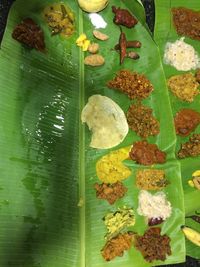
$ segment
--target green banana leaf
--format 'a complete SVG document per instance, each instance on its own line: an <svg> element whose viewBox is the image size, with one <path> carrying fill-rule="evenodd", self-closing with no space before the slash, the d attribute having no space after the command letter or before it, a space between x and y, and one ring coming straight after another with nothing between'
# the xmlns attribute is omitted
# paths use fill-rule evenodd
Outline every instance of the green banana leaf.
<svg viewBox="0 0 200 267"><path fill-rule="evenodd" d="M154 86L154 91L149 98L142 102L152 108L156 117L160 121L161 130L159 136L148 138L150 142L155 143L167 153L167 164L154 166L165 170L170 183L164 190L173 207L172 216L162 224L162 233L170 235L171 241L172 255L164 262L156 261L153 265L183 262L185 258L185 246L184 237L180 229L184 222L183 189L182 191L180 164L175 158L175 134L172 113L167 89L158 49L142 22L133 29L127 29L123 27L128 39L137 39L142 42L142 47L138 52L141 58L137 61L127 60L121 67L119 63L119 56L115 51L111 50L118 41L120 30L113 22L112 5L130 8L138 18L142 18L141 5L136 1L123 1L112 0L107 8L101 13L109 25L104 32L111 36L107 42L102 42L100 50L106 61L104 66L96 68L83 65L84 54L75 44L77 37L83 32L92 40L92 26L88 19L88 15L80 10L76 1L64 1L76 13L76 33L68 39L63 39L59 36L52 36L42 16L42 11L45 6L54 2L50 0L37 0L27 1L17 0L13 6L9 15L8 22L0 53L0 97L1 105L0 122L0 144L1 152L0 185L1 189L0 202L0 266L8 267L12 266L27 267L101 267L108 266L139 267L152 266L152 264L146 263L139 252L133 247L123 257L119 257L108 263L103 260L100 251L105 243L104 236L106 232L102 219L105 214L125 205L133 207L136 213L138 202L137 198L139 191L134 184L136 169L143 167L126 160L126 164L132 169L132 174L124 183L128 188L128 192L125 197L112 206L103 201L96 198L94 183L99 182L95 169L96 161L111 151L131 144L139 139L134 132L130 131L124 142L115 148L108 150L96 150L89 147L91 135L87 127L81 123L80 116L82 109L91 95L96 94L106 95L114 100L126 112L131 102L126 96L119 92L107 88L106 82L113 78L116 72L121 69L128 69L144 73L150 80ZM16 24L26 17L32 17L44 30L47 54L28 49L12 39L11 34ZM136 225L130 229L142 235L147 228L144 218L136 214Z"/></svg>
<svg viewBox="0 0 200 267"><path fill-rule="evenodd" d="M171 41L173 42L181 37L177 35L177 34L172 22L171 11L171 7L185 7L196 10L200 10L199 1L195 0L188 1L178 0L155 0L156 13L156 17L154 37L160 49L162 59L163 58L165 46L166 42ZM184 191L185 201L185 207L186 215L190 215L195 213L199 209L200 211L200 192L193 188L188 185L188 180L192 178L192 173L196 170L200 169L200 156L195 158L188 158L180 160L181 168L181 172ZM200 111L199 105L200 103L200 95L198 95L192 103L186 103L179 100L169 92L170 99L173 115L178 111L183 108L191 108L195 110ZM197 258L200 258L200 249L187 240L186 241L186 249L187 255ZM183 73L170 66L163 64L164 71L167 79L174 75ZM200 51L199 42L186 37L184 42L191 44L200 55ZM190 219L187 219L185 224L192 227L198 231L200 231L200 224L194 222ZM185 143L188 139L188 138L177 137L176 150L176 154L180 147L181 143ZM200 126L198 126L195 131L195 133L200 133Z"/></svg>

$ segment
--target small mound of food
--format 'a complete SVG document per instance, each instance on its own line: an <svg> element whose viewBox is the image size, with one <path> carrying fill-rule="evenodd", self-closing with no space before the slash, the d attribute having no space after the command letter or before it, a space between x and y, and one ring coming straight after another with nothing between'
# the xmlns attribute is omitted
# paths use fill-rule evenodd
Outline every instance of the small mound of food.
<svg viewBox="0 0 200 267"><path fill-rule="evenodd" d="M143 138L146 138L150 136L158 135L160 131L160 127L159 123L156 119L152 114L152 109L141 104L132 104L129 109L127 113L127 119L130 130L131 129L137 133L137 135L138 135Z"/></svg>
<svg viewBox="0 0 200 267"><path fill-rule="evenodd" d="M153 169L146 169L142 170L137 170L136 175L136 186L141 189L148 190L158 190L163 188L167 186L169 183L165 176L165 172L163 170Z"/></svg>
<svg viewBox="0 0 200 267"><path fill-rule="evenodd" d="M145 165L150 165L158 163L162 163L166 162L166 153L160 150L156 144L151 144L144 140L142 141L138 141L134 143L129 154L130 158L137 163Z"/></svg>
<svg viewBox="0 0 200 267"><path fill-rule="evenodd" d="M152 194L147 191L143 190L141 190L139 194L138 200L139 202L137 211L139 215L144 216L149 220L150 220L153 218L160 218L164 221L171 216L172 211L172 207L170 202L167 200L166 195L164 192L157 192L156 194Z"/></svg>
<svg viewBox="0 0 200 267"><path fill-rule="evenodd" d="M200 155L200 134L194 134L190 137L189 141L181 145L181 149L178 152L178 157L182 159L182 158L191 157L195 157Z"/></svg>
<svg viewBox="0 0 200 267"><path fill-rule="evenodd" d="M117 235L122 231L123 231L127 228L135 225L135 217L133 209L125 207L123 208L118 208L118 210L117 211L108 213L103 219L106 227L107 229L107 233L105 237L106 239L110 239Z"/></svg>
<svg viewBox="0 0 200 267"><path fill-rule="evenodd" d="M115 78L107 83L107 86L112 89L118 90L126 94L127 94L130 99L143 99L148 97L153 90L153 86L149 80L142 74L140 74L136 72L132 72L128 70L122 70L117 73L117 74Z"/></svg>
<svg viewBox="0 0 200 267"><path fill-rule="evenodd" d="M113 238L107 241L107 242L101 251L101 253L103 257L106 261L110 261L116 257L118 256L122 257L124 253L125 250L129 250L132 246L133 234L129 232L128 233L120 234Z"/></svg>
<svg viewBox="0 0 200 267"><path fill-rule="evenodd" d="M200 113L194 110L190 109L181 109L175 116L174 121L175 125L176 133L181 136L188 136L191 132L195 130L195 128L199 125L200 121Z"/></svg>
<svg viewBox="0 0 200 267"><path fill-rule="evenodd" d="M49 6L47 6L44 10L44 17L51 31L52 35L59 34L63 35L65 37L70 37L75 31L75 18L74 14L68 6L63 4L53 4Z"/></svg>
<svg viewBox="0 0 200 267"><path fill-rule="evenodd" d="M112 152L104 156L99 160L97 161L96 168L96 172L98 177L103 183L107 183L112 184L118 182L116 181L121 181L127 178L131 175L131 170L123 164L123 161L129 157L129 153L130 147L126 147Z"/></svg>
<svg viewBox="0 0 200 267"><path fill-rule="evenodd" d="M172 10L173 22L177 32L180 35L187 36L193 39L200 40L200 12L198 11L194 11L194 10L183 7L175 7L177 8L172 8Z"/></svg>
<svg viewBox="0 0 200 267"><path fill-rule="evenodd" d="M173 76L169 79L167 83L169 88L175 96L184 101L191 102L193 101L195 96L197 96L200 92L200 90L198 90L199 84L197 81L197 78L191 73L185 73L187 74L182 74Z"/></svg>
<svg viewBox="0 0 200 267"><path fill-rule="evenodd" d="M25 18L21 23L16 26L12 34L12 37L19 42L24 44L30 48L34 48L39 51L43 52L45 51L45 47L44 36L42 29L30 18Z"/></svg>
<svg viewBox="0 0 200 267"><path fill-rule="evenodd" d="M164 63L172 66L181 71L188 71L192 69L197 69L200 65L200 60L197 53L194 48L190 45L184 42L184 38L183 36L180 40L176 40L174 43L168 42L167 43L165 47L164 56Z"/></svg>
<svg viewBox="0 0 200 267"><path fill-rule="evenodd" d="M157 227L153 227L155 228L150 228L145 232L143 236L136 235L134 239L134 245L142 254L145 260L149 262L152 262L156 260L160 260L162 261L166 260L167 255L171 255L170 241L171 241L169 237L166 235L161 235L161 228Z"/></svg>
<svg viewBox="0 0 200 267"><path fill-rule="evenodd" d="M92 132L92 136L90 145L92 148L103 149L107 149L116 146L122 142L126 136L128 132L128 126L127 121L125 115L123 111L114 101L109 98L105 96L98 95L94 95L89 98L88 102L82 111L81 118L82 122L87 124L89 128Z"/></svg>
<svg viewBox="0 0 200 267"><path fill-rule="evenodd" d="M104 183L100 184L96 183L95 186L96 191L96 195L98 199L104 199L108 201L108 203L112 205L113 204L119 199L123 197L126 193L127 192L127 188L120 182L115 182L117 183L109 184Z"/></svg>

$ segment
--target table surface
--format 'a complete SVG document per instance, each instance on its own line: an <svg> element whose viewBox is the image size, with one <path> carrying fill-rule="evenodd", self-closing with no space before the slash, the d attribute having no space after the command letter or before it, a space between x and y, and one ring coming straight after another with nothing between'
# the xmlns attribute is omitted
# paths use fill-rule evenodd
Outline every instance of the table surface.
<svg viewBox="0 0 200 267"><path fill-rule="evenodd" d="M0 0L0 44L1 42L6 24L7 17L11 4L15 1L13 0ZM154 10L154 0L142 0L143 3L146 11L146 20L151 32L153 32L154 26L155 15ZM181 264L171 265L166 265L169 267L200 267L200 261L192 259L191 257L187 257L186 262Z"/></svg>

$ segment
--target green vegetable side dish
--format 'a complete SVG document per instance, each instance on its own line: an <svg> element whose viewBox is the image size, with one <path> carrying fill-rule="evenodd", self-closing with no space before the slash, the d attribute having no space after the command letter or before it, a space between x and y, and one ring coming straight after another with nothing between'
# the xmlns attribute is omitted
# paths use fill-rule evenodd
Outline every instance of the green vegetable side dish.
<svg viewBox="0 0 200 267"><path fill-rule="evenodd" d="M82 125L80 118L80 114L89 97L95 94L101 94L109 97L119 105L126 114L131 102L126 95L108 88L106 84L119 70L119 53L110 50L117 44L120 33L119 27L113 24L112 5L128 8L137 17L142 18L143 10L138 1L124 1L112 0L107 8L101 12L108 25L104 33L110 35L109 41L101 43L100 49L106 61L104 65L96 69L84 65L84 53L78 49L75 43L78 37L83 32L92 40L92 32L93 28L87 14L80 10L76 1L64 1L75 15L75 33L65 40L58 35L53 36L42 16L43 8L55 1L45 0L24 1L17 0L11 10L0 54L0 61L1 103L2 111L0 115L2 129L0 141L1 153L1 173L0 180L1 194L0 199L1 203L10 203L1 206L0 213L0 266L39 267L105 267L109 264L104 261L100 252L105 243L104 237L105 229L102 218L110 207L109 203L96 198L94 185L98 180L95 167L97 162L101 157L114 150L96 150L89 147L91 135L87 127ZM167 153L167 162L154 167L164 170L170 183L163 191L167 194L173 208L171 216L161 225L162 235L167 234L171 240L170 244L172 253L165 261L155 261L152 265L176 263L185 261L185 251L184 236L179 229L184 223L184 215L183 196L179 164L174 156L175 134L167 89L158 49L145 27L139 21L135 28L129 29L123 28L128 40L139 40L142 44L140 51L140 58L136 61L127 58L123 64L123 68L145 74L154 86L151 96L143 100L143 104L152 108L153 113L160 123L160 132L157 136L149 137L147 141L157 144L161 150ZM43 29L47 53L40 53L34 49L30 50L11 38L14 27L25 17L30 17ZM125 205L137 210L139 189L135 185L135 174L137 170L144 167L128 160L127 165L132 171L132 175L122 183L129 189L126 195L112 206L113 211ZM118 257L109 263L110 267L124 266L142 267L153 266L144 260L141 254L132 246L130 250L125 252L123 257ZM142 236L147 229L144 219L135 212L135 224L132 229ZM129 131L128 137L115 149L125 147L140 139L133 131Z"/></svg>
<svg viewBox="0 0 200 267"><path fill-rule="evenodd" d="M166 42L174 42L181 37L177 33L173 24L171 10L171 8L178 7L183 7L188 8L195 11L199 11L199 1L195 0L188 1L178 0L155 0L156 14L156 19L154 36L155 40L159 46L161 54L161 58L163 59L165 46ZM200 156L195 157L188 157L184 159L180 159L179 161L181 165L181 173L184 191L185 206L186 216L194 215L195 211L200 209L200 195L198 189L189 185L188 182L192 176L195 171L199 170L199 166ZM199 112L200 95L195 96L193 102L189 103L180 100L170 92L169 92L172 111L174 116L180 110L184 108L192 109ZM186 253L190 256L199 259L200 257L200 251L199 247L194 245L190 241L186 240ZM173 76L188 73L189 71L181 72L176 70L174 67L164 64L163 65L166 77L168 79ZM176 149L176 154L180 148L181 144L186 143L193 134L200 134L200 126L198 126L192 134L186 137L177 136ZM186 37L184 40L185 42L193 47L198 54L198 57L200 54L199 41ZM190 227L199 232L200 232L200 225L196 222L187 217L185 225ZM195 70L190 71L195 75Z"/></svg>

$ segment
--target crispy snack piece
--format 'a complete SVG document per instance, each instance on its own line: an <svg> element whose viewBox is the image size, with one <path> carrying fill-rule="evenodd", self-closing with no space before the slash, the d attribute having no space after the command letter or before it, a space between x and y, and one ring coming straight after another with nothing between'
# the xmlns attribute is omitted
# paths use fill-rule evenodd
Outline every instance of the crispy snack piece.
<svg viewBox="0 0 200 267"><path fill-rule="evenodd" d="M200 40L200 13L199 11L195 11L187 8L182 7L178 7L176 8L172 8L172 12L173 20L174 25L178 34L183 36L187 36L193 39Z"/></svg>
<svg viewBox="0 0 200 267"><path fill-rule="evenodd" d="M199 155L200 155L200 134L194 134L190 137L189 141L181 145L181 148L178 153L178 157L180 158L191 157L195 157Z"/></svg>
<svg viewBox="0 0 200 267"><path fill-rule="evenodd" d="M180 99L184 101L191 102L193 101L195 96L197 96L200 92L200 90L198 90L199 84L197 81L197 78L191 73L185 73L187 74L176 75L171 77L168 81L168 86L172 93Z"/></svg>
<svg viewBox="0 0 200 267"><path fill-rule="evenodd" d="M30 48L34 48L39 51L43 52L45 51L45 47L44 36L43 32L39 26L30 18L25 18L21 23L16 26L12 34L12 37L16 40L26 45Z"/></svg>
<svg viewBox="0 0 200 267"><path fill-rule="evenodd" d="M155 260L159 260L163 261L165 260L167 255L171 255L170 241L171 241L169 237L166 235L161 236L161 228L157 227L153 227L155 228L150 228L145 232L143 236L139 236L139 235L135 237L134 242L135 247L141 252L145 260L149 262L153 262Z"/></svg>
<svg viewBox="0 0 200 267"><path fill-rule="evenodd" d="M133 236L130 232L128 233L120 234L108 241L107 242L101 251L101 253L103 257L106 261L109 261L113 259L117 256L123 256L125 250L129 250L131 248Z"/></svg>
<svg viewBox="0 0 200 267"><path fill-rule="evenodd" d="M157 163L164 163L166 160L166 153L161 151L156 144L151 144L144 140L142 141L138 141L134 143L129 154L130 158L140 164L145 165L151 165Z"/></svg>
<svg viewBox="0 0 200 267"><path fill-rule="evenodd" d="M128 70L122 70L117 73L117 74L115 78L107 83L107 85L109 88L118 90L126 94L127 94L130 99L143 99L148 97L153 90L153 86L149 80L142 74L140 74L136 72L132 72Z"/></svg>
<svg viewBox="0 0 200 267"><path fill-rule="evenodd" d="M96 183L95 185L96 193L97 198L102 199L104 199L108 201L108 203L112 205L113 204L119 199L123 197L127 191L127 189L122 183L118 181L118 182L112 184L108 184L104 183L100 184Z"/></svg>
<svg viewBox="0 0 200 267"><path fill-rule="evenodd" d="M91 43L88 48L88 52L90 52L92 54L96 54L99 50L99 44L95 43Z"/></svg>
<svg viewBox="0 0 200 267"><path fill-rule="evenodd" d="M93 32L94 37L100 40L104 41L109 39L109 36L99 31L95 30Z"/></svg>
<svg viewBox="0 0 200 267"><path fill-rule="evenodd" d="M200 122L200 113L194 110L190 109L181 109L176 115L174 119L176 133L181 136L187 136L193 131L194 131Z"/></svg>
<svg viewBox="0 0 200 267"><path fill-rule="evenodd" d="M147 138L149 136L153 136L159 134L160 130L160 126L158 121L156 119L152 114L152 109L148 107L144 106L140 104L134 104L132 105L131 105L127 113L127 119L130 130L131 129L137 133L137 135L138 135L143 138Z"/></svg>
<svg viewBox="0 0 200 267"><path fill-rule="evenodd" d="M94 67L103 65L105 62L105 61L104 57L99 54L91 54L93 55L86 56L84 60L84 64L87 65L92 66Z"/></svg>
<svg viewBox="0 0 200 267"><path fill-rule="evenodd" d="M136 173L136 186L141 189L146 190L157 190L161 189L165 187L169 184L168 180L165 178L165 174L164 170L152 169L144 169L142 170L138 170Z"/></svg>

